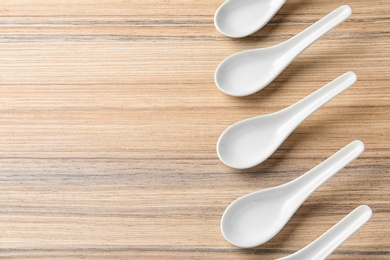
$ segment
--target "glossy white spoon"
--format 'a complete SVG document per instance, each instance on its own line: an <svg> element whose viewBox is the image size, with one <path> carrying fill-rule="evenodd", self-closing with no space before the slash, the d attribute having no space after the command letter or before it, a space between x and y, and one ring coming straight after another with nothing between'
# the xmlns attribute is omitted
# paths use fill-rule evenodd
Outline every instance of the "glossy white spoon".
<svg viewBox="0 0 390 260"><path fill-rule="evenodd" d="M323 105L352 85L357 79L356 74L352 72L347 72L310 95L298 102L278 112L261 116L251 118L240 121L227 128L221 135L217 143L217 153L221 161L228 166L238 169L244 169L249 168L261 163L271 156L298 125L310 115Z"/></svg>
<svg viewBox="0 0 390 260"><path fill-rule="evenodd" d="M221 221L221 230L224 237L227 241L236 246L246 248L258 246L266 242L272 238L281 230L296 211L301 205L311 194L331 177L360 155L364 149L364 144L358 140L351 143L323 162L308 172L294 180L286 184L263 190L248 194L237 199L229 205L223 214Z"/></svg>
<svg viewBox="0 0 390 260"><path fill-rule="evenodd" d="M371 208L365 205L361 205L354 210L344 218L325 233L313 242L307 246L293 254L279 259L280 260L314 260L312 259L321 260L326 259L330 254L348 238L361 227L371 218L372 214Z"/></svg>
<svg viewBox="0 0 390 260"><path fill-rule="evenodd" d="M346 5L338 8L299 34L285 42L271 47L244 51L232 55L221 62L215 72L215 82L218 88L223 92L232 96L246 96L254 93L265 87L277 77L296 57L325 33L336 26L349 17L352 11L350 7Z"/></svg>
<svg viewBox="0 0 390 260"><path fill-rule="evenodd" d="M287 0L227 0L217 10L214 17L214 23L217 30L224 35L229 37L238 38L247 36L261 29L276 13L283 5Z"/></svg>

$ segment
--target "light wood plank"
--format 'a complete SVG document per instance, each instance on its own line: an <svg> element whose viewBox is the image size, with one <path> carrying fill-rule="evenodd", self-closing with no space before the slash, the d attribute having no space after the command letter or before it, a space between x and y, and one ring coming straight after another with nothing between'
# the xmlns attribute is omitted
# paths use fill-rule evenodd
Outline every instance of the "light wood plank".
<svg viewBox="0 0 390 260"><path fill-rule="evenodd" d="M371 206L374 212L373 219L343 244L329 259L388 259L390 254L390 173L389 169L390 97L390 6L386 0L356 0L350 3L354 13L347 21L330 32L308 49L272 83L258 94L243 98L233 98L220 93L213 83L214 70L222 59L237 51L277 44L295 35L341 4L337 1L315 0L311 1L289 0L265 28L246 39L228 39L218 33L213 26L213 14L222 1L130 0L63 1L13 0L0 3L0 218L0 257L7 259L45 258L204 259L273 259L295 252L315 239L361 203ZM274 239L260 247L246 250L233 247L224 240L219 229L221 215L226 206L237 197L256 190L281 184L301 175L356 138L367 144L363 155L320 188L298 211L284 229ZM260 166L244 171L234 170L224 166L217 158L215 145L219 135L229 125L241 119L279 110L299 100L348 70L354 70L360 79L356 84L315 113L294 132L274 155Z"/></svg>

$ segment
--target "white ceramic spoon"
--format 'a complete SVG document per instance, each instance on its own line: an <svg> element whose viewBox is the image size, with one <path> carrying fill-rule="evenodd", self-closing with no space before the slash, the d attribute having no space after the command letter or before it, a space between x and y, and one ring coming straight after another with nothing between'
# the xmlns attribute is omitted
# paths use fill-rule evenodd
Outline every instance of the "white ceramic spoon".
<svg viewBox="0 0 390 260"><path fill-rule="evenodd" d="M215 73L215 82L218 88L223 92L232 96L246 96L254 93L265 87L277 77L296 57L325 33L336 26L349 17L352 11L350 7L346 5L338 8L299 34L285 42L271 47L244 51L232 55L220 63Z"/></svg>
<svg viewBox="0 0 390 260"><path fill-rule="evenodd" d="M298 102L278 112L266 115L251 118L240 121L227 128L221 135L217 143L217 153L221 161L228 166L238 169L244 169L249 168L261 163L271 156L298 125L310 115L323 105L352 85L357 79L356 74L352 72L347 72L310 95Z"/></svg>
<svg viewBox="0 0 390 260"><path fill-rule="evenodd" d="M261 29L276 13L283 5L287 0L227 0L217 10L214 17L214 23L217 30L224 35L229 37L238 38L247 36Z"/></svg>
<svg viewBox="0 0 390 260"><path fill-rule="evenodd" d="M300 206L311 194L331 177L360 155L364 149L364 144L358 140L351 143L323 162L308 172L294 180L286 184L248 194L237 199L229 205L223 214L221 221L221 230L225 239L232 244L239 247L248 248L258 246L266 242L275 236L285 225Z"/></svg>
<svg viewBox="0 0 390 260"><path fill-rule="evenodd" d="M367 222L371 218L372 214L371 208L365 205L361 205L354 210L334 226L321 236L313 242L304 248L291 255L278 259L280 260L323 260L328 256L349 237Z"/></svg>

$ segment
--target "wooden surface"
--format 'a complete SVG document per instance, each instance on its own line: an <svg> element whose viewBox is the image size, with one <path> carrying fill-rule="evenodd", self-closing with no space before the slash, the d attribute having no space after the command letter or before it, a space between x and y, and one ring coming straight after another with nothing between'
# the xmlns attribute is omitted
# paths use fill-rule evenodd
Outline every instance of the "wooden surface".
<svg viewBox="0 0 390 260"><path fill-rule="evenodd" d="M245 39L229 39L219 34L213 26L213 14L222 1L198 0L126 0L77 0L63 1L14 0L0 2L0 256L4 258L76 258L261 259L274 259L294 252L317 238L357 206L365 203L374 209L373 218L338 249L329 259L390 259L390 172L389 168L390 100L390 6L388 0L349 0L354 15L309 48L270 85L257 94L243 98L232 98L221 93L212 82L215 68L222 59L237 51L278 44L299 32L345 2L324 0L289 0L264 29ZM237 197L256 190L285 183L301 175L355 139L361 139L367 146L363 155L330 180L309 198L280 233L268 243L253 249L238 249L225 241L220 232L220 218L226 206ZM245 171L229 169L219 161L215 149L216 141L225 128L238 120L279 110L295 102L349 70L355 71L360 79L356 84L308 118L265 163Z"/></svg>

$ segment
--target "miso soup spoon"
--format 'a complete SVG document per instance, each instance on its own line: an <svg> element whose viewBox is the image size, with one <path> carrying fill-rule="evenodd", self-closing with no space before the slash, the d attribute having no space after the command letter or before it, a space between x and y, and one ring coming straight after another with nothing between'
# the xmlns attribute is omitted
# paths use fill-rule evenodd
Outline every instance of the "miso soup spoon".
<svg viewBox="0 0 390 260"><path fill-rule="evenodd" d="M261 29L278 11L287 0L227 0L217 10L214 17L214 23L217 30L224 35L233 38L239 38L247 36Z"/></svg>
<svg viewBox="0 0 390 260"><path fill-rule="evenodd" d="M372 211L371 208L365 205L361 205L354 210L344 218L325 233L313 242L302 249L293 254L279 259L280 260L322 260L329 256L335 250L347 239L370 219L372 215Z"/></svg>
<svg viewBox="0 0 390 260"><path fill-rule="evenodd" d="M344 5L335 10L296 36L282 43L272 47L243 51L232 55L221 62L216 70L214 79L217 86L222 92L232 96L246 96L254 93L262 89L275 79L297 56L324 34L342 22L350 16L352 12L350 6Z"/></svg>
<svg viewBox="0 0 390 260"><path fill-rule="evenodd" d="M248 194L235 200L228 206L223 214L221 221L221 230L225 239L232 244L239 247L248 248L258 246L268 241L276 235L285 225L296 211L313 192L339 171L360 155L364 149L364 144L360 141L356 140L348 145L326 160L308 172L294 180L282 185Z"/></svg>
<svg viewBox="0 0 390 260"><path fill-rule="evenodd" d="M355 72L347 72L300 101L280 111L274 113L242 120L228 127L221 135L217 143L217 153L220 160L228 166L238 169L245 169L253 167L269 158L299 124L320 107L352 85L357 79Z"/></svg>

